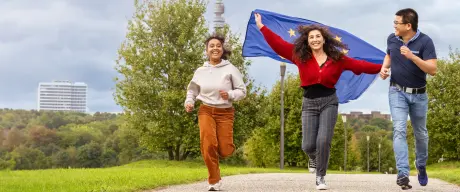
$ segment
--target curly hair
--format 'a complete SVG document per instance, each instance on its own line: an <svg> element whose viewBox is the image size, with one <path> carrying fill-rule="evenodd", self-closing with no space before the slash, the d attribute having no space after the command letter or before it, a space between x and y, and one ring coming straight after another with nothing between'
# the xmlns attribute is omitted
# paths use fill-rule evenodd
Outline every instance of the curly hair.
<svg viewBox="0 0 460 192"><path fill-rule="evenodd" d="M228 60L228 59L231 55L232 52L228 49L226 48L225 43L225 37L219 34L213 34L209 36L205 41L206 48L207 48L209 43L212 39L216 39L219 40L222 45L223 52L221 58L221 59Z"/></svg>
<svg viewBox="0 0 460 192"><path fill-rule="evenodd" d="M335 61L341 59L344 54L339 48L348 49L347 45L346 45L339 41L337 41L329 31L327 27L316 24L311 25L298 26L298 31L301 36L294 41L294 54L300 61L304 62L312 57L312 51L309 45L308 40L308 36L310 32L314 30L318 30L321 34L325 40L325 42L323 45L323 49L327 56L331 58Z"/></svg>

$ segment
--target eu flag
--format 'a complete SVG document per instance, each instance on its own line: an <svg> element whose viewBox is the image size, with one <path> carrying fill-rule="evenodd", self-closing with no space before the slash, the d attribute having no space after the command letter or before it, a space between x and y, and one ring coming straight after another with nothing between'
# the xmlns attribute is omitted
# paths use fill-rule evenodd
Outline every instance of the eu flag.
<svg viewBox="0 0 460 192"><path fill-rule="evenodd" d="M268 57L282 62L291 63L290 61L282 58L273 51L266 41L256 25L254 17L254 13L259 13L262 17L262 23L285 40L292 43L299 35L296 30L299 25L304 25L317 24L328 27L330 32L335 36L335 39L342 42L348 46L349 50L341 50L348 56L354 58L359 59L378 64L382 64L385 54L384 52L355 36L343 30L329 26L310 20L288 16L263 10L256 10L252 12L247 27L246 34L242 52L243 57ZM344 71L341 76L336 85L338 99L341 104L354 100L360 97L373 82L376 78L377 74L366 74L356 75L350 71Z"/></svg>

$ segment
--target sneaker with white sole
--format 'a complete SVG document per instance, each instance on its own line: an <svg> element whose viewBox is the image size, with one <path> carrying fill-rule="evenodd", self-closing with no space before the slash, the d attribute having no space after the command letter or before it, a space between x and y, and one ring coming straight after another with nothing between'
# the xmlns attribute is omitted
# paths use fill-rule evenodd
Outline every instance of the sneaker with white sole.
<svg viewBox="0 0 460 192"><path fill-rule="evenodd" d="M316 171L316 159L312 159L310 158L308 162L308 168L310 173L315 173Z"/></svg>
<svg viewBox="0 0 460 192"><path fill-rule="evenodd" d="M402 190L407 190L412 188L412 186L408 183L410 183L409 176L407 173L398 173L397 178L397 182L396 180L397 185L399 185L400 186Z"/></svg>
<svg viewBox="0 0 460 192"><path fill-rule="evenodd" d="M316 189L319 190L327 190L327 186L325 182L324 176L316 176Z"/></svg>
<svg viewBox="0 0 460 192"><path fill-rule="evenodd" d="M418 166L416 162L416 161L415 159L414 164L417 170L417 174L419 183L421 186L426 186L428 182L428 178L426 170L426 167L424 166Z"/></svg>
<svg viewBox="0 0 460 192"><path fill-rule="evenodd" d="M219 182L214 184L210 184L208 188L208 191L219 191L220 189L221 183L219 180Z"/></svg>

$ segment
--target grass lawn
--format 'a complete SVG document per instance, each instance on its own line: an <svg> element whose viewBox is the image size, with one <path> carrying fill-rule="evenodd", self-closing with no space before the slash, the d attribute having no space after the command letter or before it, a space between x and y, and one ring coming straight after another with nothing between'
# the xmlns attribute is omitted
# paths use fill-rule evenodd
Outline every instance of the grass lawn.
<svg viewBox="0 0 460 192"><path fill-rule="evenodd" d="M161 187L166 185L188 183L199 181L205 181L207 176L207 170L202 162L184 162L162 161L141 161L118 167L95 169L56 169L42 170L20 171L0 171L0 191L5 192L22 192L51 191L55 192L62 191L70 192L75 191L97 192L106 191L139 191ZM460 184L460 163L445 163L429 167L429 173L431 177L436 177L454 183ZM238 167L222 165L221 170L222 176L252 173L274 173L279 172L302 173L306 173L307 169L295 168L287 168L281 171L279 168L260 168ZM328 173L344 173L337 171L328 171ZM358 172L346 172L349 173L360 173Z"/></svg>
<svg viewBox="0 0 460 192"><path fill-rule="evenodd" d="M160 161L142 161L118 167L95 169L57 169L41 170L19 171L0 171L0 191L5 192L22 192L51 191L55 192L62 191L72 192L91 191L137 191L145 189L151 189L167 185L174 184L187 183L206 180L207 172L203 162L182 162ZM278 172L306 172L306 169L287 169L284 171L274 168L267 169L259 168L236 167L221 165L221 172L222 176L239 174L255 173Z"/></svg>
<svg viewBox="0 0 460 192"><path fill-rule="evenodd" d="M427 168L428 177L431 178L437 178L460 186L460 162L444 162L446 163L442 163L431 165L430 164ZM414 170L413 172L412 170L412 174L415 175L418 173Z"/></svg>

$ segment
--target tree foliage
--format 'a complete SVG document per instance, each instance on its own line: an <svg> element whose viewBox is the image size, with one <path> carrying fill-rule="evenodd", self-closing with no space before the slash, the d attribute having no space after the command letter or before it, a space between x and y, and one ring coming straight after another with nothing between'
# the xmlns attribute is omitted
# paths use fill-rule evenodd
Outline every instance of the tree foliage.
<svg viewBox="0 0 460 192"><path fill-rule="evenodd" d="M206 6L202 0L174 0L170 1L159 0L157 1L148 1L136 2L134 17L128 22L128 32L125 40L119 49L116 69L122 77L116 79L116 86L115 99L123 108L127 115L127 119L131 127L142 131L142 141L151 151L160 150L168 151L170 159L180 160L185 159L188 155L196 150L199 132L195 125L197 115L189 115L185 113L183 105L186 87L193 74L195 69L203 64L203 58L204 42L207 32L205 25L204 14Z"/></svg>
<svg viewBox="0 0 460 192"><path fill-rule="evenodd" d="M457 49L455 52L451 51L449 58L438 61L438 71L436 75L428 79L428 94L429 100L428 109L427 126L429 133L429 162L437 162L441 157L452 160L460 160L460 88L458 85L460 77L460 53Z"/></svg>
<svg viewBox="0 0 460 192"><path fill-rule="evenodd" d="M128 163L137 160L150 158L152 155L144 155L145 149L139 145L138 137L133 139L127 139L136 135L133 130L128 134L120 134L121 130L126 130L128 127L123 124L124 120L123 115L119 115L108 113L96 113L92 115L83 113L38 111L32 110L28 111L22 110L0 109L0 125L6 127L0 127L0 169L38 169L57 168L80 167L108 167L122 164L119 159L125 157L125 151L137 151L132 155L137 158L125 158L123 163ZM63 119L64 124L60 124L59 127L54 127L58 124L49 124L49 119ZM130 141L129 145L123 145L122 141Z"/></svg>
<svg viewBox="0 0 460 192"><path fill-rule="evenodd" d="M159 0L155 1L146 1L136 4L135 16L130 20L126 40L119 49L119 58L117 62L117 70L122 77L117 79L116 94L116 102L122 106L127 115L129 126L142 132L141 143L152 151L167 151L170 160L183 160L190 156L199 156L199 132L196 112L191 114L186 113L183 106L187 86L197 68L203 65L206 59L204 54L205 48L205 40L209 34L205 24L204 14L206 10L206 4L200 0L176 0L170 1ZM226 46L234 52L228 60L241 71L247 84L247 99L235 103L236 115L235 121L234 140L237 147L241 145L247 136L260 122L259 118L254 118L260 108L260 102L263 98L263 94L258 94L261 90L254 85L247 72L250 62L241 56L242 45L238 35L231 32L228 26L216 32L227 37Z"/></svg>

